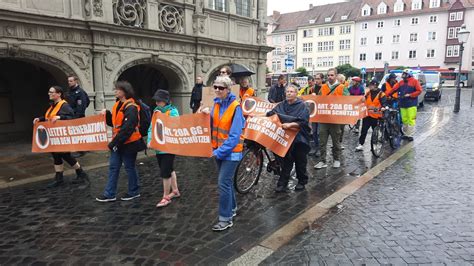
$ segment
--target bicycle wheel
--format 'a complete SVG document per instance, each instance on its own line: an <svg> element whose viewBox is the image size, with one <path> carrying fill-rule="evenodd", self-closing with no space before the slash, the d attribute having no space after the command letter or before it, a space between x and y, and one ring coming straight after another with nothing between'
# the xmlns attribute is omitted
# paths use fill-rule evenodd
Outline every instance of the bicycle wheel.
<svg viewBox="0 0 474 266"><path fill-rule="evenodd" d="M263 164L263 154L261 149L251 149L253 148L245 150L243 157L238 166L236 172L234 176L234 186L237 192L241 194L245 194L249 192L252 187L258 182L262 170Z"/></svg>
<svg viewBox="0 0 474 266"><path fill-rule="evenodd" d="M375 157L379 157L382 155L384 143L385 142L384 138L385 138L383 130L383 124L378 124L373 130L371 138L371 150L373 154Z"/></svg>
<svg viewBox="0 0 474 266"><path fill-rule="evenodd" d="M400 124L398 120L397 114L395 114L392 118L390 122L390 139L389 137L390 143L389 141L391 148L395 149L399 147L400 147L402 132L402 130Z"/></svg>

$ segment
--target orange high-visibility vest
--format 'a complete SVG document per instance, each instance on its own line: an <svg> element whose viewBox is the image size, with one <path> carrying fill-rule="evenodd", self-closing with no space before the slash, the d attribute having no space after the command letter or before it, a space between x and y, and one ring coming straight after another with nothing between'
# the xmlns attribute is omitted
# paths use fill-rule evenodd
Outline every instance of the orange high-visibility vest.
<svg viewBox="0 0 474 266"><path fill-rule="evenodd" d="M244 91L241 89L240 90L240 99L242 103L243 101L246 97L254 96L254 89L250 87L248 88Z"/></svg>
<svg viewBox="0 0 474 266"><path fill-rule="evenodd" d="M380 113L374 113L374 108L376 108L380 110L382 107L381 100L380 102L380 97L382 97L382 93L384 92L379 92L375 97L375 99L373 99L372 100L370 90L366 95L366 104L368 112L368 115L373 118L378 119L382 117L382 114Z"/></svg>
<svg viewBox="0 0 474 266"><path fill-rule="evenodd" d="M391 83L387 82L385 84L386 88L385 93L388 95L393 89L393 87L389 84ZM397 99L398 99L398 93L395 93L391 95L392 98Z"/></svg>
<svg viewBox="0 0 474 266"><path fill-rule="evenodd" d="M234 100L229 106L220 119L219 118L220 105L215 102L214 109L212 131L212 146L215 150L224 143L228 139L230 130L232 125L232 122L236 108L240 103ZM234 147L233 152L242 152L243 150L244 137L241 134L239 143Z"/></svg>
<svg viewBox="0 0 474 266"><path fill-rule="evenodd" d="M125 100L119 110L117 110L118 104L119 106L120 101L117 101L114 105L112 111L113 134L113 138L117 135L121 128L124 118L124 112L126 108L133 105L137 108L138 115L138 119L139 117L140 106L136 104L134 100L132 98ZM132 134L125 142L125 144L127 144L138 140L142 138L142 137L139 131L139 122L136 127L134 132Z"/></svg>
<svg viewBox="0 0 474 266"><path fill-rule="evenodd" d="M343 96L344 90L344 85L342 84L338 85L334 90L332 93L330 87L329 88L328 84L323 84L322 88L321 86L320 94L324 96L330 95L330 92L331 94L332 95L339 96Z"/></svg>
<svg viewBox="0 0 474 266"><path fill-rule="evenodd" d="M61 108L66 102L65 100L61 100L56 104L49 107L45 114L45 119L48 120L52 118L57 115L57 114Z"/></svg>

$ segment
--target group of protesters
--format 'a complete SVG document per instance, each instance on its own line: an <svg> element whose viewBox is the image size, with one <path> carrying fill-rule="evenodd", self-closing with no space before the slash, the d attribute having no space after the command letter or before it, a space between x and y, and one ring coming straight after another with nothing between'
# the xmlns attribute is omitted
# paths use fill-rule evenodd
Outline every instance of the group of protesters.
<svg viewBox="0 0 474 266"><path fill-rule="evenodd" d="M286 192L291 171L295 166L298 183L295 188L296 191L304 190L309 178L306 167L308 154L320 157L320 161L313 168L320 169L327 167L327 147L329 136L332 141L333 167L338 169L341 165L342 142L344 128L341 124L309 123L310 114L306 105L299 95L365 96L370 115L363 119L359 145L356 150L361 150L369 128L374 127L380 115L372 110L383 108L389 96L402 95L413 103L418 94L418 86L409 76L398 83L392 77L387 81L385 93L381 91L376 80L369 81L369 91L365 90L359 77L352 77L350 83L335 69L329 69L326 75L319 73L308 78L308 85L300 89L296 85L287 83L284 75L279 77L278 83L271 87L268 96L268 101L277 104L266 116L278 115L283 130L299 130L285 157L281 158L281 171L275 192ZM219 197L218 220L211 228L215 231L223 231L233 226L233 217L237 214L237 204L233 184L233 178L241 159L244 148L243 132L245 125L245 118L242 111L241 104L246 97L255 96L255 90L250 86L248 77L241 79L239 96L231 93L231 87L235 84L230 67L226 66L221 68L212 86L217 95L211 108L201 106L203 83L202 77L197 77L190 101L190 107L193 112L210 114L212 153L217 165ZM106 123L112 127L112 139L108 145L110 151L108 180L104 192L95 199L99 202L116 202L117 186L120 170L123 163L128 177L128 190L119 199L126 201L140 197L140 186L136 165L137 153L151 146L151 124L148 130L148 138L144 139L140 129L140 112L143 107L142 102L136 99L132 85L126 81L116 81L114 89L116 101L111 111L105 109L99 112L106 116ZM82 117L89 100L86 93L77 85L77 78L71 75L68 94L59 86L52 86L49 91L50 106L45 115L34 119L33 123L49 120L53 122ZM165 207L180 195L174 163L175 155L156 151L156 156L163 181L163 196L155 207ZM88 177L77 160L69 153L53 153L55 176L49 187L55 187L63 184L63 159L76 170L75 183L89 182ZM153 97L157 107L152 112L160 112L171 117L179 116L178 109L172 104L168 90L157 89ZM413 111L409 111L405 122L413 124ZM413 109L406 102L400 107ZM315 145L310 154L312 141Z"/></svg>

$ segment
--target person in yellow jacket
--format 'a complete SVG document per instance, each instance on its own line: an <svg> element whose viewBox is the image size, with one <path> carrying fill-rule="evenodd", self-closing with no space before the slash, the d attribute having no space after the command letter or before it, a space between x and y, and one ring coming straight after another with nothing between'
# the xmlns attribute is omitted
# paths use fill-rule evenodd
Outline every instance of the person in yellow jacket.
<svg viewBox="0 0 474 266"><path fill-rule="evenodd" d="M52 86L49 90L48 94L51 105L47 110L44 116L33 119L33 124L46 121L56 122L58 120L66 120L73 119L74 115L74 111L66 101L64 100L65 96L64 90L59 86ZM88 177L77 160L73 158L70 152L53 152L52 155L54 162L55 176L53 181L48 184L48 188L58 187L64 183L63 176L64 166L63 161L66 161L76 172L76 179L72 182L76 184L88 181Z"/></svg>
<svg viewBox="0 0 474 266"><path fill-rule="evenodd" d="M302 88L298 91L297 96L307 95L314 94L315 92L315 81L314 77L310 76L308 78L308 84L304 87Z"/></svg>

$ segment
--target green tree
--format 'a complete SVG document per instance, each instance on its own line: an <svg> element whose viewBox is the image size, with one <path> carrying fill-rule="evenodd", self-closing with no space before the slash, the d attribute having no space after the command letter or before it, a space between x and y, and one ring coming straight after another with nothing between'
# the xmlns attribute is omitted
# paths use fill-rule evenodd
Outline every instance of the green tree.
<svg viewBox="0 0 474 266"><path fill-rule="evenodd" d="M299 72L299 75L302 76L307 76L309 75L305 67L300 67L296 69L296 72Z"/></svg>
<svg viewBox="0 0 474 266"><path fill-rule="evenodd" d="M340 65L336 67L338 73L343 74L347 77L349 77L360 76L361 74L360 69L356 68L349 64L343 64L345 65Z"/></svg>

